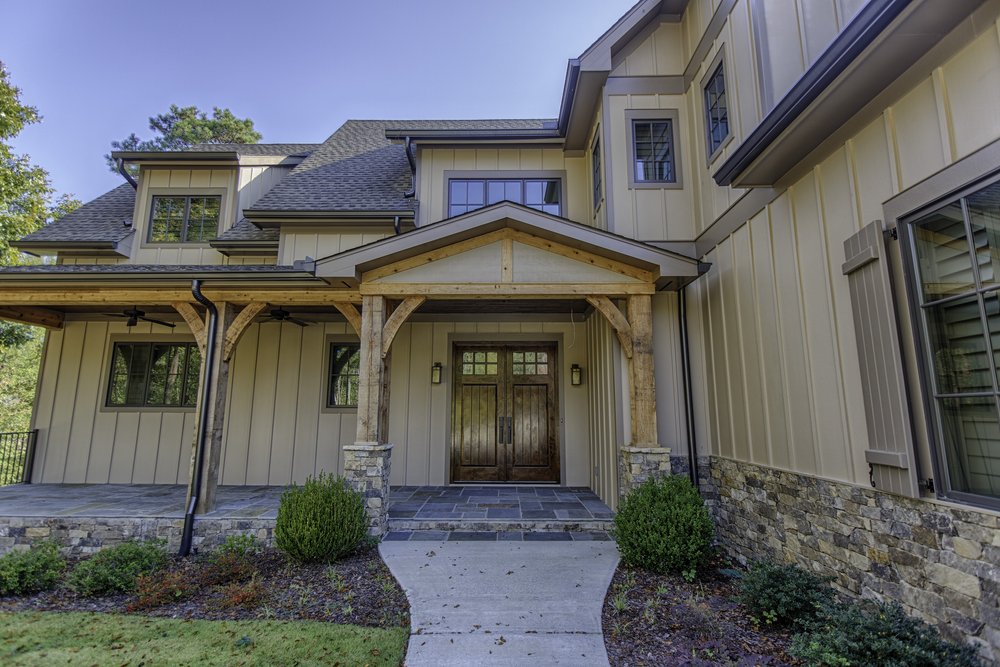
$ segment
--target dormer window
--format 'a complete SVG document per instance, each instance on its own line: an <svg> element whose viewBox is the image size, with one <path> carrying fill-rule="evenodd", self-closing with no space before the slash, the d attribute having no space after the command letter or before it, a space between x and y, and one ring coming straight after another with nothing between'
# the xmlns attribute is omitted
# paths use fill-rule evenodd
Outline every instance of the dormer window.
<svg viewBox="0 0 1000 667"><path fill-rule="evenodd" d="M219 227L221 204L221 196L195 195L193 196L153 196L152 201L149 234L149 241L156 243L204 243L217 236Z"/></svg>
<svg viewBox="0 0 1000 667"><path fill-rule="evenodd" d="M561 181L557 179L451 179L449 183L449 218L506 200L555 215L561 215Z"/></svg>

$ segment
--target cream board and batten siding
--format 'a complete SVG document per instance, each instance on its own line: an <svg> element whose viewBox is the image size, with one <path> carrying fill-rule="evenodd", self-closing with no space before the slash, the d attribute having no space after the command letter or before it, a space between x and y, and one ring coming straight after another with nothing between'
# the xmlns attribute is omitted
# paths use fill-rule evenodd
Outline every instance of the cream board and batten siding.
<svg viewBox="0 0 1000 667"><path fill-rule="evenodd" d="M152 192L163 195L165 189L176 190L179 195L201 188L218 188L226 190L222 200L220 233L228 229L234 224L237 204L236 168L143 169L139 183L133 220L136 236L130 261L137 264L194 265L215 265L225 263L225 256L204 244L157 244L148 242Z"/></svg>
<svg viewBox="0 0 1000 667"><path fill-rule="evenodd" d="M511 178L518 178L518 172L565 172L562 217L584 224L593 224L589 170L591 164L583 157L567 157L560 148L424 148L418 148L419 177L418 181L419 217L417 222L418 226L448 218L448 205L446 191L446 172L459 172L464 177L476 177L470 172L483 171L493 178L496 172L509 172Z"/></svg>
<svg viewBox="0 0 1000 667"><path fill-rule="evenodd" d="M105 322L67 321L63 329L48 332L33 423L39 434L33 481L44 483L103 483L170 484L183 483L187 479L195 417L193 409L140 410L132 409L106 409L104 405L113 340L134 340L194 341L182 326L173 329L142 322L130 329L123 321Z"/></svg>
<svg viewBox="0 0 1000 667"><path fill-rule="evenodd" d="M864 452L869 447L848 280L842 273L843 242L870 221L884 218L882 203L944 167L1000 137L1000 35L994 24L887 108L704 257L713 268L688 290L693 315L690 321L696 384L695 404L702 442L713 454L860 484L869 482ZM930 470L926 434L918 433L922 470ZM912 337L906 313L900 313L904 339Z"/></svg>
<svg viewBox="0 0 1000 667"><path fill-rule="evenodd" d="M104 407L112 340L192 339L181 324L174 330L143 323L131 329L118 322L69 322L63 330L49 333L34 426L40 431L34 479L43 483L177 484L186 482L195 422L195 409L109 409ZM232 361L220 476L223 485L285 485L321 471L342 472L341 445L353 443L356 433L356 410L325 408L328 377L327 347L332 340L356 340L344 322L322 322L306 327L274 323L253 324L246 332ZM571 364L587 365L587 325L580 318L575 321L412 321L403 325L393 342L389 434L393 445L392 484L447 484L449 480L451 342L458 340L561 340L559 410L565 421L560 427L563 475L568 486L589 486L592 471L588 427L588 387L569 384ZM444 383L432 386L429 377L434 360L445 365Z"/></svg>
<svg viewBox="0 0 1000 667"><path fill-rule="evenodd" d="M334 230L321 231L315 227L283 227L279 243L278 257L282 265L292 265L295 260L318 259L342 252L383 239L393 233L389 231L373 231L360 225L353 228L344 227Z"/></svg>

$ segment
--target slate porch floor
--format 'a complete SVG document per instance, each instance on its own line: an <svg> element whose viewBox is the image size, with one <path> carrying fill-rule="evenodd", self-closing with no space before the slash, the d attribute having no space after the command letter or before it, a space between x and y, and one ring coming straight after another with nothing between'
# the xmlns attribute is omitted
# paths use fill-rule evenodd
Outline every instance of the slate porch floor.
<svg viewBox="0 0 1000 667"><path fill-rule="evenodd" d="M48 484L47 484L0 486L0 517L82 517L183 518L186 489L185 485ZM200 517L211 518L246 518L275 519L283 487L269 486L219 486L217 492L217 505L215 510Z"/></svg>
<svg viewBox="0 0 1000 667"><path fill-rule="evenodd" d="M593 491L584 487L469 485L465 486L407 486L393 487L390 492L389 513L390 523L394 519L476 521L498 521L551 520L582 522L613 519L614 513Z"/></svg>

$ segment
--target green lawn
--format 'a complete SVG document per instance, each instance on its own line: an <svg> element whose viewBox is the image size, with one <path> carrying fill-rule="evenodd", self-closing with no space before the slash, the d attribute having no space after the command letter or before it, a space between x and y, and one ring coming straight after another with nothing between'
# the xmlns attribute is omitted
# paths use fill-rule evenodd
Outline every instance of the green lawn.
<svg viewBox="0 0 1000 667"><path fill-rule="evenodd" d="M227 621L181 620L94 613L31 612L27 613L0 613L0 665L188 665L211 666L290 665L401 666L408 635L407 628L383 629L305 621Z"/></svg>

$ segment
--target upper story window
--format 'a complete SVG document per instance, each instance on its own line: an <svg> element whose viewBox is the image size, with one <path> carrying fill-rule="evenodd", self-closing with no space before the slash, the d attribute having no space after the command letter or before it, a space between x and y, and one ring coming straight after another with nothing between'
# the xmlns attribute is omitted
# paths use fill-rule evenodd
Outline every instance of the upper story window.
<svg viewBox="0 0 1000 667"><path fill-rule="evenodd" d="M1000 182L994 182L910 219L908 225L915 265L916 291L922 323L926 372L931 404L936 423L939 462L946 477L946 492L1000 498L1000 309Z"/></svg>
<svg viewBox="0 0 1000 667"><path fill-rule="evenodd" d="M724 69L724 63L720 61L703 86L704 96L707 142L707 153L710 161L721 148L730 134L728 107Z"/></svg>
<svg viewBox="0 0 1000 667"><path fill-rule="evenodd" d="M595 138L592 149L592 172L593 194L593 206L596 211L602 200L602 186L601 163L600 142L599 138Z"/></svg>
<svg viewBox="0 0 1000 667"><path fill-rule="evenodd" d="M199 380L201 357L199 347L193 343L168 343L164 342L128 343L115 343L113 354L106 402L109 407L191 407L195 405Z"/></svg>
<svg viewBox="0 0 1000 667"><path fill-rule="evenodd" d="M537 178L539 179L453 179L449 181L449 218L506 200L555 215L561 215L561 181L557 179Z"/></svg>
<svg viewBox="0 0 1000 667"><path fill-rule="evenodd" d="M634 162L634 178L637 183L675 183L677 179L675 169L673 123L669 118L659 120L632 120L632 138Z"/></svg>
<svg viewBox="0 0 1000 667"><path fill-rule="evenodd" d="M152 200L149 235L149 241L156 243L204 243L218 235L221 206L221 196L201 195L191 196L154 196Z"/></svg>

